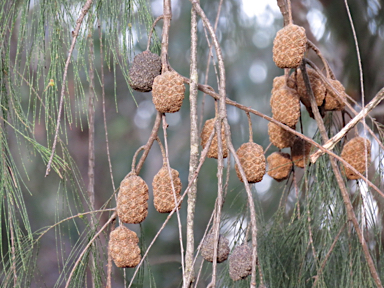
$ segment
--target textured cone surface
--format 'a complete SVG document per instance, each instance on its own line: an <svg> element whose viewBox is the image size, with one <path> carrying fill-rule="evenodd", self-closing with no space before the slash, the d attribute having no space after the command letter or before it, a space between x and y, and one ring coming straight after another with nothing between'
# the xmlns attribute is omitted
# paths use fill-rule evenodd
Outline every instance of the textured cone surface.
<svg viewBox="0 0 384 288"><path fill-rule="evenodd" d="M274 78L273 82L273 86L271 91L271 95L273 95L274 92L284 87L286 83L284 74L283 76L279 76ZM290 76L287 83L288 87L293 89L295 87L295 83L293 79ZM272 105L272 97L271 99L271 107Z"/></svg>
<svg viewBox="0 0 384 288"><path fill-rule="evenodd" d="M327 92L325 98L325 105L324 107L326 111L339 111L343 110L345 106L345 102L347 98L347 95L346 95L344 86L342 85L340 81L331 79L327 79L330 83L335 89L343 99L345 101L343 101L335 94L331 90L327 90Z"/></svg>
<svg viewBox="0 0 384 288"><path fill-rule="evenodd" d="M153 187L154 206L157 211L161 213L168 213L172 211L175 207L175 200L172 185L167 166L165 164L155 176L152 183ZM170 168L171 172L176 196L178 202L180 199L180 193L182 186L179 176L179 172L177 170ZM181 202L178 208L180 209Z"/></svg>
<svg viewBox="0 0 384 288"><path fill-rule="evenodd" d="M120 185L117 203L117 213L122 222L126 223L135 224L141 223L146 217L148 213L148 187L144 180L140 177L136 175L130 175L123 180Z"/></svg>
<svg viewBox="0 0 384 288"><path fill-rule="evenodd" d="M305 53L306 49L306 44L307 40L304 28L293 24L289 24L277 32L276 36L273 42L273 60L278 67L283 68L294 68L298 67L301 63Z"/></svg>
<svg viewBox="0 0 384 288"><path fill-rule="evenodd" d="M243 244L234 248L229 258L229 274L232 280L235 281L246 278L247 276L251 274L252 270L252 252L250 248L247 244Z"/></svg>
<svg viewBox="0 0 384 288"><path fill-rule="evenodd" d="M153 98L153 102L157 110L162 113L173 113L179 111L182 105L184 97L185 87L183 82L183 78L175 72L168 71L158 76L154 79L153 89L152 94Z"/></svg>
<svg viewBox="0 0 384 288"><path fill-rule="evenodd" d="M160 75L162 66L161 65L161 60L159 56L149 51L145 51L135 56L132 67L129 72L130 81L129 83L132 89L143 92L147 92L151 91L154 80L156 76Z"/></svg>
<svg viewBox="0 0 384 288"><path fill-rule="evenodd" d="M201 135L201 144L203 149L204 149L206 145L213 130L215 123L215 118L211 119L209 119L205 122ZM217 134L215 130L215 134L212 140L211 145L208 151L207 156L208 157L217 159L218 157L218 147ZM222 142L223 158L229 157L228 156L228 150L226 141L224 123L222 123L221 136Z"/></svg>
<svg viewBox="0 0 384 288"><path fill-rule="evenodd" d="M293 165L289 154L280 152L275 152L273 153L267 157L268 167L268 175L278 181L281 181L287 179L292 169L292 165Z"/></svg>
<svg viewBox="0 0 384 288"><path fill-rule="evenodd" d="M300 100L298 95L296 91L284 85L283 88L274 91L272 95L270 103L271 105L273 118L291 127L292 126L296 125L297 122L300 115Z"/></svg>
<svg viewBox="0 0 384 288"><path fill-rule="evenodd" d="M114 230L110 233L109 246L109 251L111 256L114 261L115 265L120 268L130 268L134 267L138 265L141 259L140 249L138 245L139 240L135 232L130 230L124 226L120 226Z"/></svg>
<svg viewBox="0 0 384 288"><path fill-rule="evenodd" d="M355 137L345 144L341 153L341 157L351 165L359 172L363 175L366 170L366 163L370 164L371 144L368 139L361 137ZM351 180L360 179L360 176L356 175L349 167L344 167L344 172L347 178Z"/></svg>
<svg viewBox="0 0 384 288"><path fill-rule="evenodd" d="M252 142L248 142L241 145L239 149L236 152L244 171L248 182L253 183L260 182L262 179L266 171L266 165L264 153L262 146ZM243 181L237 163L235 166L237 175L240 181Z"/></svg>
<svg viewBox="0 0 384 288"><path fill-rule="evenodd" d="M312 145L299 137L296 137L293 144L291 148L291 157L292 161L297 167L304 168L305 166L309 161L309 156L311 149Z"/></svg>
<svg viewBox="0 0 384 288"><path fill-rule="evenodd" d="M201 255L205 260L209 262L213 262L214 246L214 234L210 234L205 237L205 238L203 243L201 247ZM217 263L221 263L227 259L230 251L229 244L229 240L223 236L219 235L218 243L217 256Z"/></svg>
<svg viewBox="0 0 384 288"><path fill-rule="evenodd" d="M316 102L317 106L321 106L323 104L326 93L326 88L321 79L319 75L315 70L311 68L306 69L313 93L316 100ZM301 102L308 108L310 108L311 107L309 95L308 96L304 80L300 69L297 72L297 80L296 78L297 91L300 97ZM294 73L293 76L294 78Z"/></svg>
<svg viewBox="0 0 384 288"><path fill-rule="evenodd" d="M268 131L270 142L275 146L280 149L286 148L292 146L295 138L295 135L289 132L277 125L269 121L268 126ZM290 128L294 129L294 126Z"/></svg>

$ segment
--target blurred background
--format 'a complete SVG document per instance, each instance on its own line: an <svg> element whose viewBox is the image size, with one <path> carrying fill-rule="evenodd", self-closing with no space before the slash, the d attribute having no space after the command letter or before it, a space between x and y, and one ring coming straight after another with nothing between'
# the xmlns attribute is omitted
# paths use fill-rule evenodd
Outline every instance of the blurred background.
<svg viewBox="0 0 384 288"><path fill-rule="evenodd" d="M100 42L97 28L91 34L94 40L94 58L96 99L95 106L95 208L100 209L110 198L113 193L112 181L117 188L122 180L130 171L132 158L136 150L148 140L157 113L151 100L151 93L141 93L129 90L126 79L126 68L130 66L134 56L145 50L147 42L146 25L132 23L129 32L129 37L117 39L115 45L123 50L125 41L130 43L132 51L117 51L117 55L107 55L104 65L106 98L105 103L109 145L113 176L111 181L107 156L100 82ZM269 101L273 78L283 74L283 70L276 67L272 60L272 45L276 32L283 27L283 19L275 0L224 0L222 6L217 29L217 36L223 51L227 81L227 97L271 116ZM10 138L10 146L23 182L23 195L32 231L51 225L70 214L67 209L73 207L72 215L82 211L72 198L77 193L76 189L85 191L88 183L88 137L87 114L80 111L73 124L66 127L68 150L78 168L80 178L72 182L77 188L67 187L54 172L44 178L46 166L36 155L25 154L15 137ZM360 103L362 99L356 50L344 1L318 0L292 0L293 23L305 27L308 38L318 46L334 71L336 78L342 82L348 94ZM367 103L384 85L383 53L384 49L384 17L383 0L348 0L356 31L361 55L364 78L364 99ZM178 287L182 281L177 221L174 215L148 254L145 273L153 276L143 279L145 288L156 282L156 287ZM61 255L66 255L79 238L72 225L84 228L86 224L77 220L59 230L52 230L41 239L38 255L37 269L30 287L53 287L59 277ZM173 0L169 48L169 61L171 66L182 75L189 77L190 49L190 22L191 2L184 0ZM189 110L188 87L181 112L167 115L170 166L179 171L184 189L187 185L189 158ZM195 221L195 239L198 244L209 221L217 194L217 160L207 159L199 175ZM149 213L142 225L126 225L142 236L143 247L148 246L167 216L157 212L152 205L152 179L163 164L159 146L155 142L140 173L150 188ZM223 209L224 225L222 230L231 240L231 247L247 225L238 220L245 211L246 193L232 166L227 196ZM283 191L291 189L289 181L278 183L265 174L263 181L251 186L266 223L277 210ZM248 125L246 113L228 105L228 117L235 149L248 140ZM208 46L201 20L198 21L198 58L199 82L204 83L208 52ZM88 103L78 103L75 78L84 85L85 100L88 96L88 73L75 74L70 70L68 78L68 92L75 111ZM269 144L267 121L252 115L254 141L266 148ZM214 100L200 92L198 97L200 130L205 120L214 117ZM36 121L34 132L36 142L51 145L52 138L48 140L44 118L31 114L28 119ZM214 23L220 1L200 1L210 21ZM313 138L317 129L316 122L303 111L304 134ZM147 0L147 8L153 19L162 14L162 0ZM30 87L23 82L18 89L24 92L22 106L26 111L34 105L30 99ZM113 268L113 287L123 287L122 273L120 269ZM384 124L384 105L380 104L371 115ZM210 67L208 84L218 91L212 59ZM40 9L39 0L34 0L29 7L29 13L36 16L34 9ZM180 211L185 237L186 199ZM76 19L82 5L75 1L71 21ZM114 62L114 57L127 60L125 68ZM133 13L139 13L142 0L131 7ZM159 43L157 39L151 47L151 51L159 53ZM201 287L205 287L210 280L207 273L201 281ZM161 37L162 21L156 27L156 37ZM312 51L306 56L322 66ZM16 31L9 39L16 44L18 39ZM294 206L294 196L288 196L288 205ZM101 226L109 217L105 212L100 220ZM104 37L108 38L108 29L101 25ZM40 72L31 66L31 71L38 78ZM278 150L271 147L266 155ZM127 273L128 280L133 273L130 269ZM79 195L79 203L85 203ZM116 205L113 199L109 207ZM62 246L56 244L59 238ZM39 83L42 88L47 84ZM161 128L159 134L163 138Z"/></svg>

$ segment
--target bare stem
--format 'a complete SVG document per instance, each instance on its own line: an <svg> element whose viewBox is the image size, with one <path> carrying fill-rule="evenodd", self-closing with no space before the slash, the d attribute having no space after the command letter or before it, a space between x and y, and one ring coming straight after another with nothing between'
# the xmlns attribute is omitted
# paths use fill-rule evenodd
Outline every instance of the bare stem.
<svg viewBox="0 0 384 288"><path fill-rule="evenodd" d="M149 30L147 45L146 50L149 51L150 44L151 40L152 34L158 21L164 18L164 16L163 15L159 15L161 16L157 17L152 26L150 32Z"/></svg>
<svg viewBox="0 0 384 288"><path fill-rule="evenodd" d="M169 154L167 136L167 129L168 125L166 122L165 115L164 113L162 117L163 121L163 124L164 142L166 158L165 159L171 184L175 204L177 220L178 222L179 234L180 250L181 258L182 272L183 278L185 277L184 258L184 251L182 233L182 225L181 223L179 209L178 210L179 204L177 198L176 192L175 190L173 178L169 161ZM185 279L182 280L185 282Z"/></svg>
<svg viewBox="0 0 384 288"><path fill-rule="evenodd" d="M76 22L76 26L73 32L73 36L72 43L70 47L64 69L60 97L59 108L57 121L54 139L52 147L51 155L48 162L46 171L45 176L49 176L48 175L50 171L51 165L54 155L58 136L59 132L61 115L63 107L64 99L64 95L65 91L67 74L72 53L74 49L77 38L84 18L90 8L92 4L93 0L87 0L82 9L79 17Z"/></svg>
<svg viewBox="0 0 384 288"><path fill-rule="evenodd" d="M199 146L199 142L197 118L197 106L198 84L197 55L197 42L198 38L197 33L197 16L195 11L192 7L191 12L191 45L190 68L190 77L191 81L189 89L190 113L190 149L189 172L188 180L190 180L193 176L198 165ZM197 181L193 181L188 195L187 220L186 235L187 239L185 257L185 272L183 284L183 288L188 288L194 280L193 265L194 241L194 220L196 201Z"/></svg>

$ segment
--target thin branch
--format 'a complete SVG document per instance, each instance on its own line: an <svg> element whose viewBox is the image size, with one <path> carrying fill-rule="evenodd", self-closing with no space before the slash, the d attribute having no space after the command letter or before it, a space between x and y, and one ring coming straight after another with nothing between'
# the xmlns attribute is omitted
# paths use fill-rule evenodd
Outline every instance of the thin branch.
<svg viewBox="0 0 384 288"><path fill-rule="evenodd" d="M107 272L107 281L106 288L112 288L112 257L110 253L108 248ZM112 232L115 228L115 221L113 221L111 225L111 230Z"/></svg>
<svg viewBox="0 0 384 288"><path fill-rule="evenodd" d="M95 130L95 92L93 83L94 79L94 69L93 65L94 61L94 48L92 35L93 29L90 29L88 36L89 44L89 92L88 115L89 120L88 125L89 138L88 141L88 185L87 192L89 200L90 207L91 211L95 209L95 173L94 169L95 165L95 138L94 134ZM93 215L90 215L90 225L92 230L95 230L95 224L94 220ZM94 257L92 252L90 259L93 271L96 267L96 265ZM92 276L92 287L95 288L95 282Z"/></svg>
<svg viewBox="0 0 384 288"><path fill-rule="evenodd" d="M137 163L136 168L135 170L138 175L143 165L145 160L147 157L150 150L152 146L154 141L156 140L158 132L161 122L161 118L162 114L159 112L157 112L156 119L149 138L145 146L145 149L140 159L138 165Z"/></svg>
<svg viewBox="0 0 384 288"><path fill-rule="evenodd" d="M66 78L72 53L74 49L75 45L83 20L86 15L92 4L93 0L87 0L82 9L79 17L76 22L76 27L72 34L73 36L72 43L69 50L67 59L65 64L62 83L60 98L59 108L57 121L54 139L50 158L48 162L46 171L45 176L48 176L51 166L55 151L60 125L61 114L63 108Z"/></svg>
<svg viewBox="0 0 384 288"><path fill-rule="evenodd" d="M114 183L112 166L110 153L109 144L108 133L106 116L105 97L105 85L104 68L104 64L103 45L103 41L102 34L101 25L99 17L98 18L98 27L99 33L100 47L100 51L101 79L102 101L103 119L105 134L105 136L107 155L110 177L112 184L113 191L116 191L115 185ZM116 195L115 199L117 203Z"/></svg>
<svg viewBox="0 0 384 288"><path fill-rule="evenodd" d="M115 211L112 215L104 225L100 229L95 235L88 243L79 256L73 267L66 283L66 284L65 288L68 288L70 284L70 282L76 269L80 262L81 262L82 258L88 249L92 244L95 240L103 231L116 217L116 213Z"/></svg>
<svg viewBox="0 0 384 288"><path fill-rule="evenodd" d="M157 17L155 21L154 21L150 31L148 35L148 38L146 50L149 51L150 44L151 40L152 34L158 21L164 18L164 16L163 15L159 15L161 16Z"/></svg>
<svg viewBox="0 0 384 288"><path fill-rule="evenodd" d="M289 9L288 11L286 0L277 0L277 4L283 17L284 21L284 26L288 25L290 22Z"/></svg>
<svg viewBox="0 0 384 288"><path fill-rule="evenodd" d="M182 235L182 225L181 223L179 210L178 208L179 206L175 189L174 184L174 182L170 165L169 160L169 154L167 136L167 129L168 125L166 122L165 114L164 113L162 117L163 123L164 143L165 149L165 159L171 184L176 209L176 214L178 223L179 235L180 248L181 260L182 272L183 278L185 277L184 256L183 238ZM159 143L161 143L160 140Z"/></svg>
<svg viewBox="0 0 384 288"><path fill-rule="evenodd" d="M197 16L195 11L192 7L191 12L191 39L190 74L191 83L189 89L190 113L190 149L189 172L188 180L190 180L193 176L198 165L199 145L199 140L197 118L198 73L197 66L197 42L198 38L197 33ZM193 181L188 195L187 212L186 242L185 261L185 272L183 284L183 288L188 288L194 280L193 265L194 241L194 220L196 201L197 181Z"/></svg>

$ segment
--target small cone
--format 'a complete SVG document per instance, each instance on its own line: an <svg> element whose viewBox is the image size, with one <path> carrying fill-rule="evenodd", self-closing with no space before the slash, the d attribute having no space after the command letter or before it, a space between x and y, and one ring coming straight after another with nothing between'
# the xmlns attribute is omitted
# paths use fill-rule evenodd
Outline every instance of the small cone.
<svg viewBox="0 0 384 288"><path fill-rule="evenodd" d="M285 75L281 76L279 76L274 78L273 82L273 86L271 91L271 95L273 95L275 92L276 91L282 88L286 85ZM294 80L290 77L288 78L288 82L287 84L289 88L295 89L296 86ZM273 105L272 102L272 98L271 101L271 106Z"/></svg>
<svg viewBox="0 0 384 288"><path fill-rule="evenodd" d="M229 258L229 274L232 280L235 281L246 278L247 276L251 274L252 270L252 252L250 248L247 244L243 244L234 248Z"/></svg>
<svg viewBox="0 0 384 288"><path fill-rule="evenodd" d="M201 247L201 255L205 260L209 262L213 262L214 246L214 234L210 234L205 237L205 238L203 243ZM229 244L229 240L223 236L219 235L217 253L217 263L221 263L227 259L230 251Z"/></svg>
<svg viewBox="0 0 384 288"><path fill-rule="evenodd" d="M359 172L363 175L367 168L367 163L369 166L371 159L371 143L368 139L361 137L354 137L344 145L343 149L341 153L341 157L351 165ZM360 179L360 177L349 168L344 166L344 173L348 179L353 180Z"/></svg>
<svg viewBox="0 0 384 288"><path fill-rule="evenodd" d="M135 224L141 223L146 217L148 213L148 187L144 180L140 177L136 175L132 174L127 177L121 182L118 196L117 205L117 213L122 222L126 223Z"/></svg>
<svg viewBox="0 0 384 288"><path fill-rule="evenodd" d="M201 135L201 144L203 149L204 149L206 145L213 130L215 123L215 118L211 119L209 119L205 122ZM215 134L212 140L211 145L208 151L207 156L208 157L217 159L218 157L218 149L217 134L215 130ZM229 157L228 156L228 151L225 133L224 123L222 123L221 136L222 142L223 158Z"/></svg>
<svg viewBox="0 0 384 288"><path fill-rule="evenodd" d="M135 56L132 67L129 71L129 79L130 79L129 83L132 89L142 92L148 92L152 90L153 81L156 76L160 75L162 66L161 65L161 60L159 56L149 51L145 51Z"/></svg>
<svg viewBox="0 0 384 288"><path fill-rule="evenodd" d="M292 170L292 165L293 165L289 154L280 152L274 152L269 156L267 157L268 165L268 175L273 178L277 181L279 182L288 178L290 173Z"/></svg>
<svg viewBox="0 0 384 288"><path fill-rule="evenodd" d="M140 249L138 245L139 240L135 232L130 230L124 226L119 226L114 230L110 233L109 246L109 252L116 266L120 268L131 268L137 266L141 260Z"/></svg>
<svg viewBox="0 0 384 288"><path fill-rule="evenodd" d="M344 99L342 100L335 94L331 90L327 90L327 92L325 98L325 105L324 107L326 111L339 111L343 110L345 106L345 102L347 99L347 94L345 93L345 89L341 82L337 80L328 79L328 80L332 86L339 92L339 95Z"/></svg>
<svg viewBox="0 0 384 288"><path fill-rule="evenodd" d="M311 68L307 68L306 70L308 75L309 81L310 81L314 96L315 97L317 106L322 106L326 93L326 88L321 79L319 75L315 70ZM297 83L297 91L300 97L301 102L308 108L311 108L310 99L306 89L305 82L304 82L301 70L299 69L297 72L296 85ZM293 73L291 77L295 77Z"/></svg>
<svg viewBox="0 0 384 288"><path fill-rule="evenodd" d="M301 138L300 137L296 137L293 144L291 148L291 157L292 161L297 167L304 168L305 166L309 161L309 156L311 149L312 145Z"/></svg>
<svg viewBox="0 0 384 288"><path fill-rule="evenodd" d="M259 145L253 142L248 142L241 145L239 149L236 152L246 176L248 183L255 183L261 181L265 173L266 169L266 165L264 153L262 146ZM239 169L236 163L235 167L238 178L243 182Z"/></svg>
<svg viewBox="0 0 384 288"><path fill-rule="evenodd" d="M295 138L295 135L289 132L277 125L269 121L268 126L268 131L270 142L275 146L280 149L286 148L292 146ZM290 128L294 129L294 126Z"/></svg>
<svg viewBox="0 0 384 288"><path fill-rule="evenodd" d="M298 95L296 91L284 85L283 87L273 92L270 103L271 105L273 118L290 127L296 125L297 121L300 116L300 100Z"/></svg>
<svg viewBox="0 0 384 288"><path fill-rule="evenodd" d="M182 77L177 74L179 73L167 71L160 75L155 78L152 89L153 102L157 110L162 113L171 113L178 112L181 108L184 97L185 88Z"/></svg>
<svg viewBox="0 0 384 288"><path fill-rule="evenodd" d="M273 60L278 67L283 68L294 68L298 67L301 63L305 53L306 49L306 45L307 39L305 33L305 29L297 25L289 24L277 32L276 36L273 42Z"/></svg>
<svg viewBox="0 0 384 288"><path fill-rule="evenodd" d="M168 168L165 164L155 176L152 183L153 189L154 205L156 210L161 213L168 213L172 211L175 207L175 199L172 187L171 178L170 180ZM177 200L178 202L180 199L180 193L182 186L179 176L179 172L176 170L171 168L171 171L173 183ZM180 210L181 203L178 208Z"/></svg>

